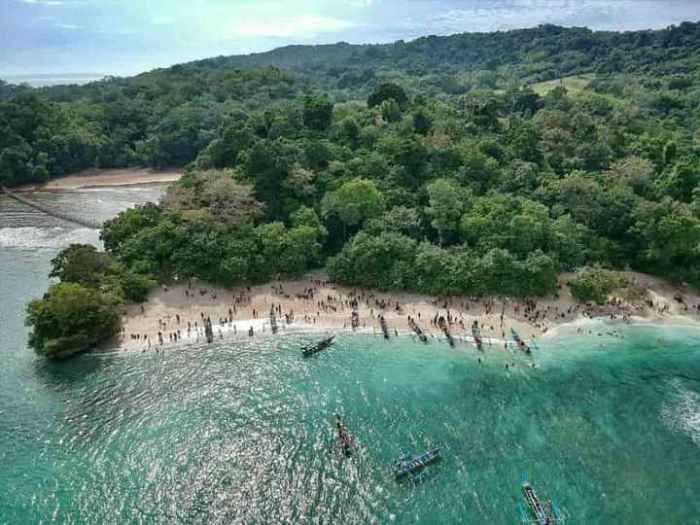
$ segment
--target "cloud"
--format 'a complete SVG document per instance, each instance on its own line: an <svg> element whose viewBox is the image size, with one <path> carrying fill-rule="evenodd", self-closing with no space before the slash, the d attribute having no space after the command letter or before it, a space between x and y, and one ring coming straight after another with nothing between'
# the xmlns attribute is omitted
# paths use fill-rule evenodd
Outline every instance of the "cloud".
<svg viewBox="0 0 700 525"><path fill-rule="evenodd" d="M54 26L55 27L60 29L69 30L78 30L83 28L83 26L73 24L59 23Z"/></svg>
<svg viewBox="0 0 700 525"><path fill-rule="evenodd" d="M312 15L303 15L295 17L267 20L255 20L245 19L237 20L227 32L227 37L232 38L276 37L283 38L298 37L302 38L315 36L322 33L331 33L341 31L356 26L353 22L335 18Z"/></svg>

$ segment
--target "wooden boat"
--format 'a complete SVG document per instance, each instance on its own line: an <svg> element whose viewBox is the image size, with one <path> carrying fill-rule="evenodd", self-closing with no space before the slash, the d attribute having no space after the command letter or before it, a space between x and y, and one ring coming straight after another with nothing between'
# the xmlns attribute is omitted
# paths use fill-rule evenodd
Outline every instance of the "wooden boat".
<svg viewBox="0 0 700 525"><path fill-rule="evenodd" d="M434 448L422 454L413 456L407 455L400 458L394 463L394 473L397 480L401 479L408 475L413 474L423 469L427 465L439 459L440 457L440 448Z"/></svg>
<svg viewBox="0 0 700 525"><path fill-rule="evenodd" d="M521 488L526 505L526 509L520 504L521 523L525 524L542 525L554 525L564 523L565 519L561 512L549 501L543 504L539 499L534 489L528 481L523 481Z"/></svg>
<svg viewBox="0 0 700 525"><path fill-rule="evenodd" d="M527 344L526 344L515 330L515 329L511 328L511 333L514 340L518 346L519 349L525 353L529 355L531 354L531 350Z"/></svg>
<svg viewBox="0 0 700 525"><path fill-rule="evenodd" d="M272 307L270 311L270 323L271 331L273 335L278 333L278 328L276 316L274 309L274 307Z"/></svg>
<svg viewBox="0 0 700 525"><path fill-rule="evenodd" d="M308 345L302 348L303 357L309 357L318 353L324 350L333 344L335 336L331 336L314 344Z"/></svg>
<svg viewBox="0 0 700 525"><path fill-rule="evenodd" d="M336 427L338 439L346 457L351 457L354 447L354 440L349 434L346 427L341 419L340 415L336 414Z"/></svg>
<svg viewBox="0 0 700 525"><path fill-rule="evenodd" d="M472 335L476 346L479 351L483 351L483 342L481 337L479 325L476 319L472 324Z"/></svg>

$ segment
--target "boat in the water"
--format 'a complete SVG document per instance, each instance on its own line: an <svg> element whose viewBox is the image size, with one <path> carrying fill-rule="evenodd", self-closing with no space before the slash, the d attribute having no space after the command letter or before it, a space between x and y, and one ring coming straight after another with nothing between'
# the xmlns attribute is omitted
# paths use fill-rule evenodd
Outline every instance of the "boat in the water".
<svg viewBox="0 0 700 525"><path fill-rule="evenodd" d="M409 455L403 456L395 461L394 466L394 474L397 480L404 478L405 476L414 474L422 470L427 465L439 459L440 457L440 448L434 448L422 454L413 456Z"/></svg>
<svg viewBox="0 0 700 525"><path fill-rule="evenodd" d="M521 488L526 505L519 504L521 523L525 524L542 525L554 525L564 523L565 519L560 510L549 500L544 503L541 502L534 489L528 481L523 481Z"/></svg>
<svg viewBox="0 0 700 525"><path fill-rule="evenodd" d="M340 443L344 453L347 457L351 456L354 448L354 441L350 436L348 432L346 427L343 422L340 415L336 414L336 427L338 439Z"/></svg>
<svg viewBox="0 0 700 525"><path fill-rule="evenodd" d="M513 339L516 343L519 349L525 353L529 355L532 353L530 348L513 328L511 328L511 332Z"/></svg>
<svg viewBox="0 0 700 525"><path fill-rule="evenodd" d="M335 336L331 336L316 343L303 347L302 351L303 357L309 357L318 353L326 349L334 343Z"/></svg>

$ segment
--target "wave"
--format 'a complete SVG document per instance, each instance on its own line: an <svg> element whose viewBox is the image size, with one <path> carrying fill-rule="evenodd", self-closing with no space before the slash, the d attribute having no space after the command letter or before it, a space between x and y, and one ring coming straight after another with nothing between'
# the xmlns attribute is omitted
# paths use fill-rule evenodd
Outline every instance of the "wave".
<svg viewBox="0 0 700 525"><path fill-rule="evenodd" d="M675 392L675 400L672 402L667 402L662 409L662 419L667 426L674 430L682 432L688 435L696 445L700 445L700 393L688 389L684 387L679 379L675 379L671 382Z"/></svg>
<svg viewBox="0 0 700 525"><path fill-rule="evenodd" d="M61 227L39 228L41 227L6 227L0 229L0 247L25 249L36 248L62 248L74 243L80 243L100 245L98 230L86 228L79 228L73 229Z"/></svg>

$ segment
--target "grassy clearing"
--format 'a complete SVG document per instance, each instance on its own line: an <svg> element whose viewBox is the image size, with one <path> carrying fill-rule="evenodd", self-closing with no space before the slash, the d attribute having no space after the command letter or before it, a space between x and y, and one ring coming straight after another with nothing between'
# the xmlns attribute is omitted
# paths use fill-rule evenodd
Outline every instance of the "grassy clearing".
<svg viewBox="0 0 700 525"><path fill-rule="evenodd" d="M593 79L595 75L593 74L586 74L584 75L580 75L565 77L561 79L561 82L568 91L571 96L584 90ZM538 95L543 96L560 84L560 79L553 80L532 84L531 87Z"/></svg>

